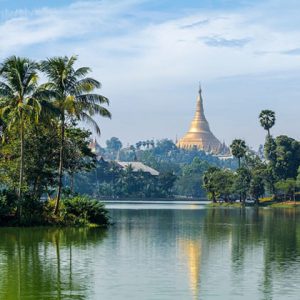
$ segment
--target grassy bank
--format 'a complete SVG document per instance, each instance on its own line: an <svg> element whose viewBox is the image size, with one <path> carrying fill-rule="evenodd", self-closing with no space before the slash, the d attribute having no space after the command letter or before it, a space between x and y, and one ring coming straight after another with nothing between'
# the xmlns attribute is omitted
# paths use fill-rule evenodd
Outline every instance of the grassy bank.
<svg viewBox="0 0 300 300"><path fill-rule="evenodd" d="M84 196L79 196L64 198L60 202L58 214L54 214L55 200L51 200L42 202L31 198L24 199L22 206L21 221L17 217L17 212L14 197L2 195L0 203L0 226L51 226L70 227L74 226L79 227L107 227L110 225L110 221L108 213L103 203L97 200ZM2 203L5 208L4 210L1 205Z"/></svg>
<svg viewBox="0 0 300 300"><path fill-rule="evenodd" d="M269 198L267 199L263 199L259 201L258 207L263 207L282 208L299 208L300 210L300 201L290 201L276 202L273 198ZM239 208L247 206L256 206L253 204L247 204L247 202L245 206L242 203L238 202L230 203L222 202L219 202L215 203L211 203L207 205L210 207L229 208Z"/></svg>
<svg viewBox="0 0 300 300"><path fill-rule="evenodd" d="M243 207L242 203L236 202L232 203L226 202L220 202L216 203L211 203L207 205L210 207L215 207L232 208L238 208Z"/></svg>
<svg viewBox="0 0 300 300"><path fill-rule="evenodd" d="M284 201L286 202L275 203L271 204L270 207L277 208L298 208L299 210L300 206L300 202L288 201Z"/></svg>

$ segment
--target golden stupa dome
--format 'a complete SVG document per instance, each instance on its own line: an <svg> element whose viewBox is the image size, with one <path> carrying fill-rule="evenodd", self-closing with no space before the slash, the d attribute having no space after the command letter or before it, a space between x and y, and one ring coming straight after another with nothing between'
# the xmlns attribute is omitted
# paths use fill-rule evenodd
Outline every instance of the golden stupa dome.
<svg viewBox="0 0 300 300"><path fill-rule="evenodd" d="M205 117L203 105L202 90L200 86L198 96L197 95L196 111L195 115L191 123L189 131L185 135L184 137L180 139L177 143L177 147L187 149L191 149L196 148L203 151L215 154L219 154L229 151L225 144L222 144L213 134L210 130L209 124Z"/></svg>

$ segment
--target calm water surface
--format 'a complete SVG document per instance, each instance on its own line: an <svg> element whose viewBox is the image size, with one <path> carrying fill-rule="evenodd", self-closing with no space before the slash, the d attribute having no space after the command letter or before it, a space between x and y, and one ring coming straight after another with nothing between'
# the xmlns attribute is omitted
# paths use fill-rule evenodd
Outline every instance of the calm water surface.
<svg viewBox="0 0 300 300"><path fill-rule="evenodd" d="M160 204L156 203L134 204L118 204L108 203L115 225L106 232L96 229L80 229L28 228L24 229L0 228L0 299L113 299L148 300L181 299L300 299L300 213L292 209L262 209L258 210L251 208L245 210L233 209L207 209L204 205L190 204Z"/></svg>

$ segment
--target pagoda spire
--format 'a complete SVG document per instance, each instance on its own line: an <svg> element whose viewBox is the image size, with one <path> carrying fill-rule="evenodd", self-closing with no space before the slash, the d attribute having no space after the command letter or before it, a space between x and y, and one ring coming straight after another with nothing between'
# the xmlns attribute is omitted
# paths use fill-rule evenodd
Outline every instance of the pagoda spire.
<svg viewBox="0 0 300 300"><path fill-rule="evenodd" d="M199 82L199 90L196 103L196 110L195 115L191 123L189 132L195 132L210 131L208 122L207 121L204 112L201 84Z"/></svg>
<svg viewBox="0 0 300 300"><path fill-rule="evenodd" d="M203 150L207 152L211 152L216 154L220 152L221 143L213 134L210 129L209 124L205 116L204 109L201 84L199 81L199 87L196 104L196 111L193 119L191 123L188 131L183 138L182 138L177 142L177 146L181 148L190 149L196 147L201 150Z"/></svg>

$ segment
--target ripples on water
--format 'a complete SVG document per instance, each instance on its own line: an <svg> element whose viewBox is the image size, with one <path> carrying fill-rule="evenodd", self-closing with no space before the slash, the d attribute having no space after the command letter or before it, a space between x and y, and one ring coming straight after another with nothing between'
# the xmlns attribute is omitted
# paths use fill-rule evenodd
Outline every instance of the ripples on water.
<svg viewBox="0 0 300 300"><path fill-rule="evenodd" d="M126 204L122 203L108 203L114 225L106 232L96 229L76 229L30 228L24 229L0 228L0 299L125 299L150 300L186 299L300 299L300 214L293 209L217 209L209 209L195 203L161 204L155 203Z"/></svg>

